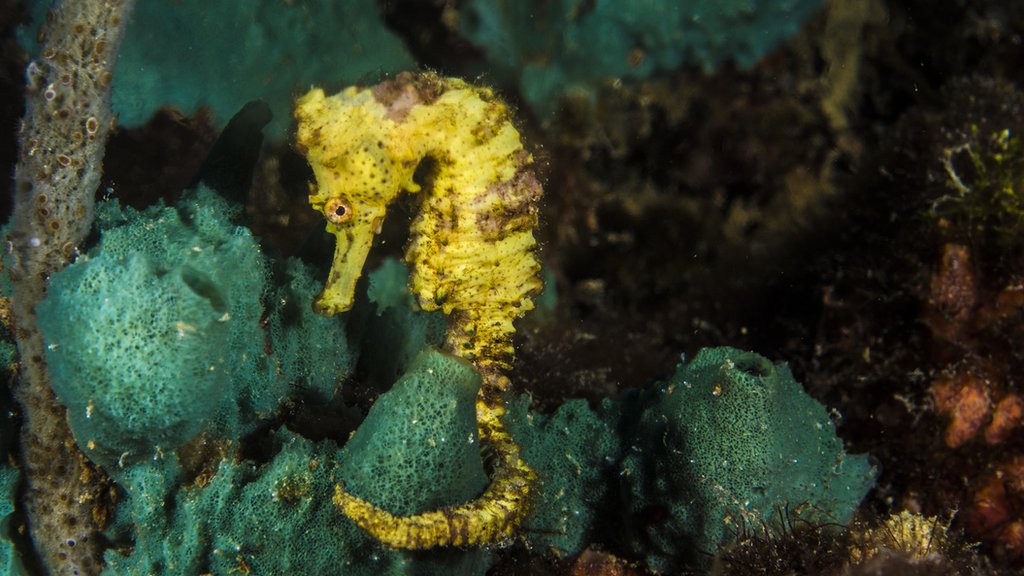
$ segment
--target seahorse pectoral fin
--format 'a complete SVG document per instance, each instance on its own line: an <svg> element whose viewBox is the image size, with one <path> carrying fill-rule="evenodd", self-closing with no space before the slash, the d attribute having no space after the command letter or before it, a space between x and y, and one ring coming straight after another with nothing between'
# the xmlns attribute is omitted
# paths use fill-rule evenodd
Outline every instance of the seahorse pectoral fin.
<svg viewBox="0 0 1024 576"><path fill-rule="evenodd" d="M315 310L322 315L329 316L349 310L353 303L356 284L361 274L368 253L372 245L375 232L372 224L356 223L335 231L328 228L336 237L336 247L331 269L323 290L314 303Z"/></svg>

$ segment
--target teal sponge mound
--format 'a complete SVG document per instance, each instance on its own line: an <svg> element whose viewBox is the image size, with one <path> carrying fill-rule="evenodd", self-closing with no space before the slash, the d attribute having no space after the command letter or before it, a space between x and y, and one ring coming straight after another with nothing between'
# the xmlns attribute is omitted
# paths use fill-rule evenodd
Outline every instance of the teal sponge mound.
<svg viewBox="0 0 1024 576"><path fill-rule="evenodd" d="M49 345L47 357L56 393L69 409L69 416L78 438L95 445L138 455L150 455L156 448L173 449L199 432L225 400L228 325L220 320L226 313L224 295L210 288L212 282L197 269L181 267L158 274L143 255L123 257L105 255L70 267L53 277L49 297L38 306L39 325Z"/></svg>
<svg viewBox="0 0 1024 576"><path fill-rule="evenodd" d="M246 397L236 398L235 383L240 380L265 379L271 368L262 359L262 334L259 324L268 269L256 241L248 230L229 223L234 209L209 190L199 190L175 208L158 206L142 212L118 210L114 203L102 207L100 221L104 229L98 249L52 277L48 297L37 306L39 326L45 340L53 387L69 412L69 419L78 441L96 461L109 470L119 464L181 446L218 417L224 427L236 427L243 417L238 411L270 410L270 406L254 406Z"/></svg>
<svg viewBox="0 0 1024 576"><path fill-rule="evenodd" d="M794 35L806 19L822 5L821 0L653 0L622 2L607 0L468 0L461 9L460 29L467 38L485 51L492 68L517 78L526 101L543 116L550 113L560 94L575 92L590 95L600 82L616 79L642 79L689 64L711 69L730 59L747 68L788 37Z"/></svg>
<svg viewBox="0 0 1024 576"><path fill-rule="evenodd" d="M180 469L173 458L132 465L121 477L126 500L120 504L110 536L119 543L130 533L129 545L107 551L105 575L240 574L302 574L317 566L320 574L367 574L370 570L356 570L357 550L366 551L366 565L371 554L383 556L375 563L384 574L394 561L376 547L350 522L344 520L333 507L331 496L337 473L337 449L331 442L313 443L282 430L273 437L274 460L261 467L245 461L223 461L211 481L205 486L180 487Z"/></svg>
<svg viewBox="0 0 1024 576"><path fill-rule="evenodd" d="M407 515L461 503L481 493L487 485L476 427L475 400L480 381L473 367L461 359L428 348L414 360L409 370L371 409L365 420L344 448L346 463L344 469L345 487L347 491L394 514Z"/></svg>
<svg viewBox="0 0 1024 576"><path fill-rule="evenodd" d="M287 396L301 396L324 403L331 399L354 359L348 350L343 322L316 316L308 305L318 289L308 268L295 260L283 263L273 287L268 263L251 231L231 222L238 209L206 188L187 194L176 207L156 206L141 212L107 203L99 207L100 244L87 256L53 276L47 298L36 307L54 388L67 410L77 441L95 461L112 473L120 466L178 448L203 431L236 440L273 415Z"/></svg>
<svg viewBox="0 0 1024 576"><path fill-rule="evenodd" d="M4 409L0 417L0 576L18 576L28 573L24 569L13 541L17 528L12 516L16 506L17 490L20 480L20 471L10 464L9 452L13 447L15 439L15 430L13 419L13 411ZM0 406L7 406L11 399L5 383L0 382ZM10 370L7 366L4 371Z"/></svg>
<svg viewBox="0 0 1024 576"><path fill-rule="evenodd" d="M690 363L680 367L667 383L647 391L646 408L639 420L622 468L627 484L628 537L631 548L645 556L649 566L658 571L674 571L688 567L706 567L710 555L738 533L772 527L781 510L814 523L846 523L874 481L875 472L864 456L847 456L824 407L803 392L785 364L774 365L761 355L725 347L702 350Z"/></svg>
<svg viewBox="0 0 1024 576"><path fill-rule="evenodd" d="M337 470L336 446L329 442L315 444L282 430L272 438L276 454L271 462L261 467L245 461L224 460L210 482L203 486L180 487L181 470L173 456L161 461L142 462L126 469L120 483L126 494L109 535L116 542L125 544L107 551L105 575L240 574L305 574L315 565L322 574L360 573L350 566L355 560L353 549L367 550L367 559L373 546L357 527L341 518L330 501ZM385 574L388 559L377 562Z"/></svg>
<svg viewBox="0 0 1024 576"><path fill-rule="evenodd" d="M257 386L259 382L254 381L250 396L254 405L266 410L278 405L284 395L300 392L304 399L313 402L326 403L332 399L337 391L341 378L349 372L355 356L350 350L344 323L338 318L328 318L315 313L311 304L322 289L322 284L314 279L314 270L300 260L288 259L276 276L277 285L274 289L265 322L267 333L263 336L264 354L271 353L278 376L275 381L293 384L294 388L283 389L280 385Z"/></svg>
<svg viewBox="0 0 1024 576"><path fill-rule="evenodd" d="M7 576L13 576L26 573L23 568L11 537L15 534L15 527L11 517L14 510L14 505L19 477L18 471L10 466L5 461L0 463L0 575Z"/></svg>
<svg viewBox="0 0 1024 576"><path fill-rule="evenodd" d="M326 576L377 576L406 574L483 576L493 561L490 553L484 549L399 552L383 547L336 509L332 501L335 485L342 483L380 506L412 513L471 500L481 493L487 482L475 434L474 401L479 378L463 361L429 349L419 356L392 390L380 396L359 431L342 450L331 440L315 443L282 429L271 436L270 460L264 464L228 459L221 463L215 476L202 486L182 484L182 471L174 456L130 465L119 480L125 494L108 537L118 544L106 553L106 575L238 574L318 574Z"/></svg>
<svg viewBox="0 0 1024 576"><path fill-rule="evenodd" d="M532 504L524 521L522 534L530 548L559 557L565 557L580 553L590 542L598 519L604 511L612 482L616 476L622 450L621 441L608 414L596 412L583 400L568 400L552 416L528 411L530 397L523 395L509 406L507 420L509 431L520 444L523 458L534 469L537 476Z"/></svg>

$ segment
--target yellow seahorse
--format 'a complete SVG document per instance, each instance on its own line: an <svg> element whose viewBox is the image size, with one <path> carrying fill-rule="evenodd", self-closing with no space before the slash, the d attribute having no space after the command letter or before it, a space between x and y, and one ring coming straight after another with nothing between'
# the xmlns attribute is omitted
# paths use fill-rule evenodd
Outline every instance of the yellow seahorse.
<svg viewBox="0 0 1024 576"><path fill-rule="evenodd" d="M462 505L400 518L346 492L343 486L335 486L334 504L359 525L388 546L409 549L496 543L512 537L526 509L534 476L502 422L504 411L502 393L510 386L506 374L513 359L513 321L534 306L531 298L541 290L534 235L541 187L532 170L532 160L510 118L509 108L489 89L429 73L404 74L369 89L349 88L329 98L317 87L296 101L297 143L313 168L317 187L308 200L327 217L327 228L337 239L333 265L324 289L314 306L328 316L351 308L355 287L374 237L380 231L387 205L402 191L419 192L413 173L426 157L434 161L427 195L411 227L406 259L411 268L410 289L424 310L441 310L448 316L445 350L472 362L483 381L477 401L477 423L480 439L490 446L495 457L487 490L475 500Z"/></svg>

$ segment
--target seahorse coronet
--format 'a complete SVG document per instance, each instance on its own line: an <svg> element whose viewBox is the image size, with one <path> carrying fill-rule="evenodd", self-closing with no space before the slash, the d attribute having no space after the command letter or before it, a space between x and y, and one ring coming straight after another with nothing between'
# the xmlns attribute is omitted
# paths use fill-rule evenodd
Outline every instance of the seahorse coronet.
<svg viewBox="0 0 1024 576"><path fill-rule="evenodd" d="M297 147L306 154L317 184L308 198L312 207L326 215L328 231L337 238L331 271L315 306L325 316L344 312L352 306L356 284L376 234L380 232L388 205L402 192L425 193L420 211L412 223L405 258L410 267L410 290L424 310L442 310L448 317L445 350L472 363L481 375L482 383L477 402L477 425L481 439L494 453L490 485L479 498L461 505L406 517L396 516L337 487L333 501L344 514L387 546L410 549L495 544L512 539L526 510L535 474L519 456L519 447L505 429L503 398L513 357L514 320L533 307L532 297L542 289L534 235L541 187L532 169L533 156L525 149L507 105L489 89L431 73L403 74L370 88L350 87L331 97L316 87L296 101ZM434 161L431 183L422 191L413 176L426 157Z"/></svg>

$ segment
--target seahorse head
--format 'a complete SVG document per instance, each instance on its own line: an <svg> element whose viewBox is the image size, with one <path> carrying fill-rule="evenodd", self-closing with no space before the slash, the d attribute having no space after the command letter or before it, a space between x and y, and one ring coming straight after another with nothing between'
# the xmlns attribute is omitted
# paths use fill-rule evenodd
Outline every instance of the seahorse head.
<svg viewBox="0 0 1024 576"><path fill-rule="evenodd" d="M311 186L310 204L327 218L326 230L336 237L336 248L331 270L324 288L314 305L319 312L328 316L348 310L353 303L355 286L361 272L375 235L380 232L388 204L404 189L414 189L415 185L398 164L388 149L387 119L383 117L383 109L367 91L347 90L328 99L320 89L313 89L297 101L295 115L298 121L297 145L306 155L317 182Z"/></svg>

